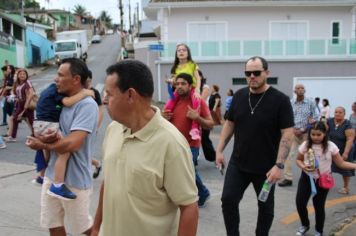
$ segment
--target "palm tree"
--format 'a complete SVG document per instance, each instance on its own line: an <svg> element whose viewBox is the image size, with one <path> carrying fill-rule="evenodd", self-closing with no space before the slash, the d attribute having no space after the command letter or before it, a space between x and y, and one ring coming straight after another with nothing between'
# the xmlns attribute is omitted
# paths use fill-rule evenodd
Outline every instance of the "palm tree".
<svg viewBox="0 0 356 236"><path fill-rule="evenodd" d="M81 5L78 4L74 6L74 14L78 15L78 17L79 15L81 20L83 20L81 19L87 15L87 11L85 7Z"/></svg>
<svg viewBox="0 0 356 236"><path fill-rule="evenodd" d="M111 28L112 24L112 19L110 15L109 15L107 11L103 10L103 12L102 10L99 17L100 21L104 22L106 27L109 28Z"/></svg>

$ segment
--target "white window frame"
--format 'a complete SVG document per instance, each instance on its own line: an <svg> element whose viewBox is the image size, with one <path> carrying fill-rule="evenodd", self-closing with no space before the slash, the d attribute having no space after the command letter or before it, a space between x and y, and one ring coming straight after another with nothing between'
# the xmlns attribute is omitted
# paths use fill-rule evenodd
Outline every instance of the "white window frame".
<svg viewBox="0 0 356 236"><path fill-rule="evenodd" d="M332 20L330 24L330 34L331 42L331 46L335 45L336 46L340 45L340 41L342 38L342 20ZM333 37L333 24L335 23L339 23L339 36L336 38L337 37ZM336 43L333 42L334 39L339 39L338 40L338 42Z"/></svg>
<svg viewBox="0 0 356 236"><path fill-rule="evenodd" d="M222 39L222 40L217 41L219 42L219 55L222 55L222 50L223 52L222 46L222 42L226 42L228 38L228 22L226 21L190 21L186 23L186 31L187 35L186 38L187 40L185 41L189 42L191 41L189 27L194 24L205 24L203 25L212 24L223 24L224 32L225 32ZM202 51L201 42L208 41L212 41L208 39L204 40L202 40L196 41L199 43L198 52L198 56L199 58L202 54Z"/></svg>
<svg viewBox="0 0 356 236"><path fill-rule="evenodd" d="M271 20L273 21L269 21L269 40L272 40L272 24L275 23L305 23L306 25L306 36L305 40L309 40L310 36L310 25L308 20Z"/></svg>
<svg viewBox="0 0 356 236"><path fill-rule="evenodd" d="M227 37L228 33L227 31L228 27L228 22L226 21L190 21L188 22L187 22L186 26L187 38L187 42L191 41L190 40L190 36L189 29L190 25L195 24L223 24L224 26L225 35L224 36L222 41L227 41ZM200 41L204 41L206 40L202 40ZM209 41L208 39L207 41Z"/></svg>

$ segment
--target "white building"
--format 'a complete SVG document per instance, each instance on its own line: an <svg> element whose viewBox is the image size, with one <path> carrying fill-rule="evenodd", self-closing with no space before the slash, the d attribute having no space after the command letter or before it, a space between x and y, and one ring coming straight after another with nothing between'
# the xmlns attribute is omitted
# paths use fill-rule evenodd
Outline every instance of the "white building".
<svg viewBox="0 0 356 236"><path fill-rule="evenodd" d="M181 41L187 43L191 49L194 60L198 62L207 79L209 84L219 84L223 96L228 88L238 89L245 86L244 69L244 62L250 57L256 55L265 57L269 61L272 74L269 83L291 96L293 95L293 83L299 79L331 77L337 79L351 78L351 84L347 82L347 88L351 85L356 86L355 78L356 74L356 42L355 38L356 24L356 0L296 0L292 1L274 0L265 1L261 0L254 1L242 0L188 1L151 0L145 9L147 17L157 20L160 26L158 41L151 44L160 43L164 45L164 51L160 53L137 50L137 57L150 63L156 77L156 100L166 100L167 96L163 80L164 75L168 74L173 62L176 44ZM350 101L356 100L356 94L348 94L349 100L334 100L329 91L322 93L320 89L311 88L307 86L307 96L314 96L327 97L332 101L346 103L334 105L343 105L347 108L351 105Z"/></svg>

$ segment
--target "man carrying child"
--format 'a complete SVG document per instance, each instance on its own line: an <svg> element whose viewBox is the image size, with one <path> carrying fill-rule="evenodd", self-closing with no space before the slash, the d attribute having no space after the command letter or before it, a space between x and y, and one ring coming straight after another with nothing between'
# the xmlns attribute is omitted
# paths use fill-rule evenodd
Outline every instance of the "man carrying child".
<svg viewBox="0 0 356 236"><path fill-rule="evenodd" d="M51 235L65 235L66 231L64 224L64 216L66 216L70 231L73 235L83 234L90 235L92 224L92 219L89 214L90 196L92 189L92 175L91 166L92 148L97 126L98 114L98 107L92 98L86 97L70 107L63 107L61 112L59 124L63 137L58 139L56 133L46 135L42 138L45 142L33 137L28 137L27 144L31 149L43 149L51 151L51 155L45 175L41 196L41 226L49 229ZM85 85L86 80L88 76L88 68L81 60L73 58L64 59L58 70L55 80L58 92L70 97L81 92ZM71 201L65 201L48 195L47 192L51 185L54 178L55 170L54 166L58 157L56 154L71 153L66 169L65 180L64 182L69 189L77 195L76 199ZM48 142L52 139L56 140L54 143Z"/></svg>

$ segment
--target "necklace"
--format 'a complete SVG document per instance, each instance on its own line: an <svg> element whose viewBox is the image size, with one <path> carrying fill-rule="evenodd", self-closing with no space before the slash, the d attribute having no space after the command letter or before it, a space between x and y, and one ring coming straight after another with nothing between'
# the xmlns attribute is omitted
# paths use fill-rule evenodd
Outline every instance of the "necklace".
<svg viewBox="0 0 356 236"><path fill-rule="evenodd" d="M342 123L343 122L336 122L334 119L335 126L335 130L337 130Z"/></svg>
<svg viewBox="0 0 356 236"><path fill-rule="evenodd" d="M251 93L249 90L249 98L248 96L249 105L251 113L251 115L253 115L255 110L259 104L262 100L267 90L265 90L260 98L257 102L255 106L253 108L251 104L251 100L250 97Z"/></svg>

